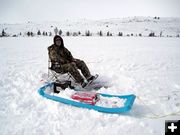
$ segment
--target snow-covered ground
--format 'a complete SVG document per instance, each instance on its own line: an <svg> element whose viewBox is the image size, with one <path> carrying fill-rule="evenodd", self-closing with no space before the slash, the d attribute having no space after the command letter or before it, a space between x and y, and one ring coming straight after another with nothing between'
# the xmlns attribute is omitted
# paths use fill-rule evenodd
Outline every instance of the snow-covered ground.
<svg viewBox="0 0 180 135"><path fill-rule="evenodd" d="M165 120L174 119L180 119L180 113L170 116L162 117L165 115L173 113L180 112L180 52L180 38L172 38L120 37L64 37L65 46L71 51L74 57L82 59L86 62L93 74L98 73L101 79L107 80L111 87L106 89L102 87L98 92L123 95L128 94L135 94L137 97L131 111L123 114L106 114L91 110L74 107L48 100L42 97L38 94L37 89L42 86L41 77L43 73L47 73L48 58L47 53L47 48L52 42L52 37L35 37L33 38L20 37L16 38L0 38L0 114L0 134L3 135L53 135L57 134L62 135L78 134L85 135L117 135L121 134L136 135L164 135Z"/></svg>
<svg viewBox="0 0 180 135"><path fill-rule="evenodd" d="M5 24L0 23L0 29L2 32L3 28L7 34L12 36L13 35L19 35L20 31L21 32L21 36L27 35L26 33L29 31L34 33L36 35L39 29L41 33L44 31L48 33L50 32L54 33L54 30L57 26L58 30L62 29L62 35L66 35L67 30L71 36L74 32L78 33L80 30L81 36L86 34L85 33L88 29L92 34L93 36L97 36L98 32L102 31L103 36L106 36L108 32L112 33L113 36L117 36L119 32L122 32L124 37L125 36L133 34L133 36L139 36L140 33L143 36L148 36L151 32L155 33L156 36L160 36L160 34L165 37L169 36L176 37L178 34L180 37L180 18L174 17L162 17L158 19L156 19L153 17L127 17L123 18L115 18L99 20L76 19L74 20L62 20L55 22L50 21L48 22L37 22L17 23L11 24L3 23Z"/></svg>

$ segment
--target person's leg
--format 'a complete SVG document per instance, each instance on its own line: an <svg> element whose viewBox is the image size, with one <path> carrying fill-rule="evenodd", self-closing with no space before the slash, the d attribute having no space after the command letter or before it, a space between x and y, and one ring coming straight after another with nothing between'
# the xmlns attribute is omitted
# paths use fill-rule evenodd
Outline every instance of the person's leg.
<svg viewBox="0 0 180 135"><path fill-rule="evenodd" d="M87 66L84 61L77 59L75 59L75 63L78 69L80 69L82 73L86 79L90 78L91 76L90 72Z"/></svg>
<svg viewBox="0 0 180 135"><path fill-rule="evenodd" d="M77 67L76 64L70 63L66 64L61 65L60 69L59 67L59 73L61 70L61 74L63 72L64 73L68 73L69 72L73 77L76 81L78 83L83 83L84 81L84 80L80 73L79 72Z"/></svg>

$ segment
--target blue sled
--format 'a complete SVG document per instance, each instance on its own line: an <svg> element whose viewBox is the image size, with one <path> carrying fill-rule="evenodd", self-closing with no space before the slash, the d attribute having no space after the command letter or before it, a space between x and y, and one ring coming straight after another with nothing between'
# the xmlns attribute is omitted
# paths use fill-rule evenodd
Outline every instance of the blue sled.
<svg viewBox="0 0 180 135"><path fill-rule="evenodd" d="M53 85L53 83L48 83L50 84L47 84L41 87L38 91L40 95L47 98L48 99L52 100L66 104L68 104L74 106L85 108L92 109L100 112L109 113L119 113L126 112L130 110L133 104L136 97L136 96L132 94L130 95L126 95L120 96L116 95L112 95L99 93L101 96L108 97L117 97L122 99L126 99L126 101L123 107L111 108L104 107L93 105L88 104L80 102L75 102L77 101L67 99L60 97L52 95L47 94L44 92L47 87L52 87Z"/></svg>

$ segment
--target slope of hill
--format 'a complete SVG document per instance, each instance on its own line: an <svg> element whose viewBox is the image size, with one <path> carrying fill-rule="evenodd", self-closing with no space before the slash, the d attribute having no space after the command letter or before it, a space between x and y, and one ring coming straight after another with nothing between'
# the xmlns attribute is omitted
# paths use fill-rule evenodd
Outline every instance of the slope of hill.
<svg viewBox="0 0 180 135"><path fill-rule="evenodd" d="M176 36L180 34L180 18L171 18L165 17L167 18L151 17L127 17L125 18L108 19L100 20L89 20L85 19L73 20L67 20L56 22L41 22L39 23L29 22L22 24L0 24L0 30L4 29L7 34L12 36L13 34L18 35L20 32L24 37L28 31L32 32L36 35L39 29L41 32L45 31L45 32L54 34L54 30L56 27L63 32L62 35L66 35L67 32L70 32L70 35L74 35L72 34L76 32L77 33L79 32L79 34L74 34L75 35L79 35L83 36L88 29L93 36L97 36L101 30L103 35L106 36L108 31L113 36L117 36L119 32L123 32L123 36L139 36L140 34L143 36L147 36L151 33L155 33L156 36Z"/></svg>

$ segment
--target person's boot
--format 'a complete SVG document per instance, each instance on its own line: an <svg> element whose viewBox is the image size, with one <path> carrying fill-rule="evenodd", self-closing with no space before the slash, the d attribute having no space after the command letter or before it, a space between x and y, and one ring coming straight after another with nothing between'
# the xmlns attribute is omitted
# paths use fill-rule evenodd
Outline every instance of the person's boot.
<svg viewBox="0 0 180 135"><path fill-rule="evenodd" d="M88 82L84 80L81 84L82 88L86 87L88 83Z"/></svg>
<svg viewBox="0 0 180 135"><path fill-rule="evenodd" d="M95 76L92 75L92 76L87 79L88 82L92 81L93 79L94 81Z"/></svg>

